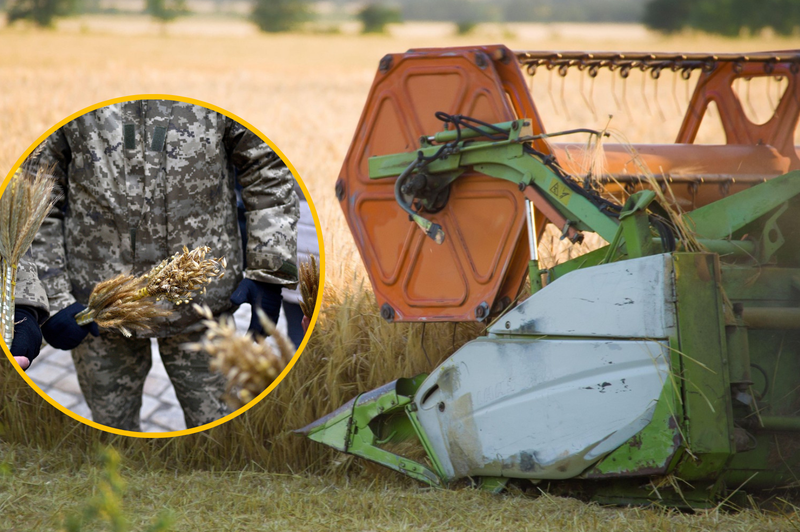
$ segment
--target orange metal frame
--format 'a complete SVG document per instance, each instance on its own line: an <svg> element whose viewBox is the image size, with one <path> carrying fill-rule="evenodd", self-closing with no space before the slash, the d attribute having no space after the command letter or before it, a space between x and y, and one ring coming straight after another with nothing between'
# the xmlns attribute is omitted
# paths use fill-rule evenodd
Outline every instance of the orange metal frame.
<svg viewBox="0 0 800 532"><path fill-rule="evenodd" d="M441 123L433 116L437 111L470 116L493 123L524 117L532 119L534 134L545 131L514 53L501 45L490 46L415 50L383 57L336 186L336 193L368 272L384 319L392 321L473 321L485 318L487 308L496 312L508 306L517 296L527 272L529 258L525 224L524 195L513 184L470 171L452 184L449 201L441 211L425 216L442 226L449 238L440 246L425 236L394 201L394 180L369 180L368 157L412 151L419 146L419 137L441 130ZM765 71L764 64L726 62L701 75L677 140L680 145L637 145L637 150L660 178L674 181L673 190L690 209L800 166L793 139L800 112L800 88L795 63L772 63ZM730 86L735 78L762 75L785 75L790 83L773 117L761 126L750 123ZM716 101L727 137L728 146L691 146L710 100ZM607 187L625 186L629 192L641 187L629 154L619 146L607 145L608 172L616 179ZM670 176L670 168L691 168L693 173ZM547 220L538 212L537 229L542 230ZM536 149L548 154L549 146L540 141ZM563 148L554 144L553 151L559 161Z"/></svg>

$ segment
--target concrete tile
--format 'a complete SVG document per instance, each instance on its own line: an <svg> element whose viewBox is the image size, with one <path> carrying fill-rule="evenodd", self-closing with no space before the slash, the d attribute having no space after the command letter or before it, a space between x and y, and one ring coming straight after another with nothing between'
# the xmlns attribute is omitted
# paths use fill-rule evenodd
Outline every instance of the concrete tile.
<svg viewBox="0 0 800 532"><path fill-rule="evenodd" d="M142 396L142 406L140 412L140 417L142 421L146 420L163 404L157 399L147 395Z"/></svg>
<svg viewBox="0 0 800 532"><path fill-rule="evenodd" d="M163 430L172 431L182 430L186 428L183 412L180 407L170 406L165 408L163 407L155 412L149 419L150 422L160 426Z"/></svg>
<svg viewBox="0 0 800 532"><path fill-rule="evenodd" d="M252 308L250 304L246 303L241 305L233 315L237 331L243 334L248 330L251 318ZM281 308L277 326L277 329L285 336L287 336L287 320L283 308Z"/></svg>
<svg viewBox="0 0 800 532"><path fill-rule="evenodd" d="M165 432L164 428L157 425L148 421L141 421L141 428L142 432Z"/></svg>
<svg viewBox="0 0 800 532"><path fill-rule="evenodd" d="M52 384L52 387L61 391L79 396L82 400L82 392L80 388L77 376L75 373L68 372L60 379Z"/></svg>
<svg viewBox="0 0 800 532"><path fill-rule="evenodd" d="M80 401L79 403L71 407L70 406L70 410L77 415L81 416L89 420L93 420L92 419L91 411L85 401Z"/></svg>
<svg viewBox="0 0 800 532"><path fill-rule="evenodd" d="M151 373L147 378L144 385L144 394L154 397L154 398L160 396L167 388L171 386L171 382L167 379L163 377L155 376Z"/></svg>
<svg viewBox="0 0 800 532"><path fill-rule="evenodd" d="M166 388L164 392L157 397L162 402L172 406L179 406L179 402L174 388L170 382L170 387Z"/></svg>
<svg viewBox="0 0 800 532"><path fill-rule="evenodd" d="M40 361L36 359L26 373L35 383L41 387L49 386L51 384L62 378L68 371L62 367L52 364L47 361Z"/></svg>
<svg viewBox="0 0 800 532"><path fill-rule="evenodd" d="M58 350L43 341L38 358L40 360L47 360L55 354Z"/></svg>
<svg viewBox="0 0 800 532"><path fill-rule="evenodd" d="M74 406L80 402L80 398L72 394L67 393L54 389L50 389L45 392L55 401L69 410Z"/></svg>
<svg viewBox="0 0 800 532"><path fill-rule="evenodd" d="M63 367L68 368L74 368L74 363L70 351L57 350L51 347L45 348L51 350L52 352L48 354L46 360L50 363Z"/></svg>

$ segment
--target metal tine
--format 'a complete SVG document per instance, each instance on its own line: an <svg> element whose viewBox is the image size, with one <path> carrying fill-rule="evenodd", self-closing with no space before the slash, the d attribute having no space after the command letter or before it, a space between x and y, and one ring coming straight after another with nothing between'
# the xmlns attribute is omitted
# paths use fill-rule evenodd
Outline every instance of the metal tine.
<svg viewBox="0 0 800 532"><path fill-rule="evenodd" d="M691 101L690 96L690 89L692 70L683 69L681 73L681 77L685 80L684 89L684 97L687 107Z"/></svg>
<svg viewBox="0 0 800 532"><path fill-rule="evenodd" d="M783 95L782 84L784 77L779 75L774 78L776 90L776 94L775 94L777 105L773 108L772 112L773 116L775 112L780 104L780 101ZM788 82L787 87L788 89Z"/></svg>
<svg viewBox="0 0 800 532"><path fill-rule="evenodd" d="M672 98L677 113L680 114L682 110L677 93L677 82L679 75L677 69L673 67L672 72L673 73L672 80Z"/></svg>
<svg viewBox="0 0 800 532"><path fill-rule="evenodd" d="M617 95L616 86L616 77L613 71L614 69L613 64L610 68L611 74L611 91L616 107L614 112L619 112L621 109L621 104L619 99Z"/></svg>
<svg viewBox="0 0 800 532"><path fill-rule="evenodd" d="M767 78L767 90L766 88L767 98L769 103L770 109L774 110L777 107L773 99L771 92L772 92L773 76L769 75Z"/></svg>
<svg viewBox="0 0 800 532"><path fill-rule="evenodd" d="M597 115L596 110L591 102L590 102L585 93L585 89L584 84L585 80L585 76L581 74L580 79L580 92L583 100L585 104L589 110L592 114L594 119L597 120ZM578 70L583 70L580 66Z"/></svg>
<svg viewBox="0 0 800 532"><path fill-rule="evenodd" d="M559 113L554 94L552 83L554 75L553 70L551 65L547 66L549 72L548 85L548 95L551 101L552 106L557 116L560 116L561 113Z"/></svg>
<svg viewBox="0 0 800 532"><path fill-rule="evenodd" d="M760 121L757 111L754 106L751 99L752 77L743 78L747 85L746 96L746 101L749 109L756 123L759 123Z"/></svg>
<svg viewBox="0 0 800 532"><path fill-rule="evenodd" d="M641 68L643 74L641 86L641 96L646 108L648 116L653 116L652 108L651 108L650 104L646 95L646 81L647 77L645 73L645 67L643 63L640 68Z"/></svg>
<svg viewBox="0 0 800 532"><path fill-rule="evenodd" d="M627 66L626 68L621 69L620 74L623 80L622 99L625 104L625 108L628 119L632 121L632 114L631 110L630 105L627 98L627 82L630 70Z"/></svg>
<svg viewBox="0 0 800 532"><path fill-rule="evenodd" d="M571 120L571 115L568 107L566 102L565 93L565 80L567 73L568 68L568 64L564 64L559 68L558 73L561 77L561 84L560 97L565 113L567 120Z"/></svg>
<svg viewBox="0 0 800 532"><path fill-rule="evenodd" d="M650 73L654 83L654 95L655 105L661 120L665 122L666 118L660 103L658 87L661 70L662 69L658 67L654 67L656 68L651 69Z"/></svg>

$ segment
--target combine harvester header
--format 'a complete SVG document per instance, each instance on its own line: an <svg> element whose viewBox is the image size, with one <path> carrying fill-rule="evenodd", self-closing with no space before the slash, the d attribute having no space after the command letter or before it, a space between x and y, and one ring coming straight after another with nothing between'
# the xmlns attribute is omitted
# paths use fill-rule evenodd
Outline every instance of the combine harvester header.
<svg viewBox="0 0 800 532"><path fill-rule="evenodd" d="M800 52L715 54L513 52L502 46L413 50L383 58L335 190L368 271L383 317L389 321L491 321L487 336L468 343L429 374L399 380L369 392L300 431L313 440L374 461L436 487L464 477L478 478L488 488L499 489L510 479L581 481L601 502L640 503L660 498L667 504L706 506L738 487L774 487L796 482L800 459L800 171L794 136L800 114ZM608 132L586 128L547 133L522 73L533 75L545 68L564 76L574 68L593 78L604 68L625 78L636 70L656 81L664 70L698 80L675 144L603 144L607 161L604 171L577 166L566 144L550 143L570 135L587 135L596 146ZM608 244L586 255L540 270L536 243L548 221L573 243L594 232ZM783 88L768 120L759 125L750 120L734 87L737 80L767 77ZM711 102L717 105L726 145L693 145ZM390 445L407 437L417 437L429 457L424 464L392 453ZM527 274L531 296L515 305Z"/></svg>

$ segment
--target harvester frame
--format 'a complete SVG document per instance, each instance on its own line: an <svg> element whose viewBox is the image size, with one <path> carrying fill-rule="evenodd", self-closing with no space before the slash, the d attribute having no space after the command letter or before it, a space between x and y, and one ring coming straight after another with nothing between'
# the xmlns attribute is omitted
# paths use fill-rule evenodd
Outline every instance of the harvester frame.
<svg viewBox="0 0 800 532"><path fill-rule="evenodd" d="M799 53L740 56L660 56L656 54L515 54L502 47L414 51L382 60L369 102L336 188L387 321L482 321L495 315L487 336L468 343L429 374L399 380L367 393L300 431L313 440L374 461L435 487L465 477L479 478L487 489L498 490L510 479L585 481L600 502L648 503L656 499L678 506L706 507L730 490L791 485L800 469L799 419L800 329L800 172L785 172L799 166L792 135L800 114ZM700 69L704 72L680 133L691 141L707 102L715 99L722 110L736 96L708 88L742 74L785 72L792 77L772 119L746 133L733 129L727 154L739 157L738 166L720 160L721 171L701 172L684 192L692 195L692 212L678 213L663 194L672 180L667 173L630 177L625 203L618 203L600 190L601 176L575 179L550 147L530 99L523 96L517 62L529 67L580 68ZM413 150L403 127L387 138L386 124L398 125L396 86L413 87L413 76L441 75L413 60L442 62L456 78L470 60L480 72L495 65L502 105L474 104L492 96L478 72L463 74L477 86L470 101L479 118L437 109L445 131L424 131ZM577 242L585 231L599 234L609 245L545 270L539 268L535 242L546 220L557 224L564 237ZM473 236L463 215L484 198L508 209L504 231ZM460 272L466 297L419 297L427 285L425 261L432 261L449 275ZM396 455L384 446L413 436L419 440L429 459L427 464ZM382 77L404 59L410 61L409 75L381 92ZM388 242L374 238L376 229L407 226L405 234ZM516 306L510 304L527 272L532 296ZM488 271L475 266L475 251L495 252ZM422 122L416 108L431 110L433 103L418 103L405 124ZM500 121L490 110L531 111ZM682 151L651 150L694 157L705 148L690 146ZM740 172L744 159L756 168L765 154L761 172ZM480 219L503 218L503 210L488 209ZM397 153L373 153L388 146ZM604 132L580 130L599 138Z"/></svg>

